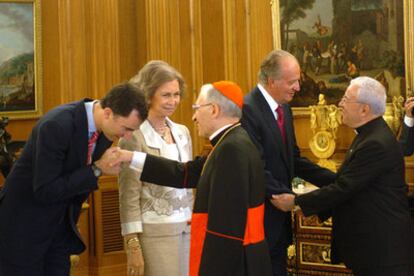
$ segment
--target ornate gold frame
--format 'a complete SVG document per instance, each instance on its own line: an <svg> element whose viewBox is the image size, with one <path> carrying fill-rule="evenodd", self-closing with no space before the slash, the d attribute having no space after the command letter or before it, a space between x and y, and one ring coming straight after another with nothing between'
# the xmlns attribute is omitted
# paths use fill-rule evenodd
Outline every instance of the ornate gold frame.
<svg viewBox="0 0 414 276"><path fill-rule="evenodd" d="M412 35L414 31L414 1L410 0L404 0L403 10L404 8L404 40L405 62L406 81L407 95L413 95L414 83L413 84L414 76L414 71L412 67L414 60L414 36ZM271 0L270 2L272 14L273 45L274 48L281 48L280 29L280 21L279 16L280 12L279 7L279 0ZM293 107L294 115L308 115L310 110L305 107Z"/></svg>
<svg viewBox="0 0 414 276"><path fill-rule="evenodd" d="M26 110L10 111L0 112L0 116L6 116L12 119L21 119L36 118L42 115L43 100L42 73L42 59L41 36L41 0L0 0L0 4L7 3L14 4L25 3L32 3L33 13L33 28L34 38L33 36L34 44L33 42L34 50L34 86L35 108L31 110Z"/></svg>

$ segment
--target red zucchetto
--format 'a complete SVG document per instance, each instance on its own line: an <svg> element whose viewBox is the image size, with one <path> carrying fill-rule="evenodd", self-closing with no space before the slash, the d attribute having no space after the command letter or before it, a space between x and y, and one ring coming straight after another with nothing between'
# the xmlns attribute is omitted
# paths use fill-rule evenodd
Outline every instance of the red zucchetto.
<svg viewBox="0 0 414 276"><path fill-rule="evenodd" d="M223 95L233 102L242 109L243 103L243 93L241 89L236 83L229 81L220 81L212 83L213 87L217 90Z"/></svg>

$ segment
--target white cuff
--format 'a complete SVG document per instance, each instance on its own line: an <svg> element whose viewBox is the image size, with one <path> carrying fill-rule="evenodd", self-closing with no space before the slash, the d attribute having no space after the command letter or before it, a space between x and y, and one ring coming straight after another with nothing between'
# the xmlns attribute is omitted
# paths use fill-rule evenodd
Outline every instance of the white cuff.
<svg viewBox="0 0 414 276"><path fill-rule="evenodd" d="M129 167L139 172L140 173L142 172L145 162L147 154L142 152L138 152L134 151L133 154L133 156Z"/></svg>
<svg viewBox="0 0 414 276"><path fill-rule="evenodd" d="M121 232L122 236L124 236L128 234L135 233L141 233L143 232L142 227L142 222L140 221L137 221L133 222L125 223L121 224Z"/></svg>
<svg viewBox="0 0 414 276"><path fill-rule="evenodd" d="M405 125L407 125L409 127L413 127L414 125L414 118L411 118L407 116L404 116L404 121Z"/></svg>

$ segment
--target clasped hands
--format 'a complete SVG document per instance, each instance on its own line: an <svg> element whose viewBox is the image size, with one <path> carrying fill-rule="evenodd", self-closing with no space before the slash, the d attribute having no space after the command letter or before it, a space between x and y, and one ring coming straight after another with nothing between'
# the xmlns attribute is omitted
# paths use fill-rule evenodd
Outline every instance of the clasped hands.
<svg viewBox="0 0 414 276"><path fill-rule="evenodd" d="M133 153L133 152L125 150L123 150L118 147L112 147L108 149L107 149L100 159L94 162L95 165L100 169L101 169L103 174L111 175L115 175L119 173L121 169L122 164L125 163L130 163L132 159Z"/></svg>
<svg viewBox="0 0 414 276"><path fill-rule="evenodd" d="M277 208L284 212L291 211L295 208L295 204L294 199L295 201L295 196L294 194L286 193L282 193L284 194L272 195L272 197L270 200L273 205Z"/></svg>

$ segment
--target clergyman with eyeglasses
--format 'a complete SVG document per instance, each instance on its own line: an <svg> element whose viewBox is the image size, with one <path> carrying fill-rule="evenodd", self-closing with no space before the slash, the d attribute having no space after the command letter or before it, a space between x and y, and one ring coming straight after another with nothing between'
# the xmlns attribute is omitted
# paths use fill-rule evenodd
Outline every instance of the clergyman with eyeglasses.
<svg viewBox="0 0 414 276"><path fill-rule="evenodd" d="M343 123L354 129L357 134L353 141L337 174L337 179L332 183L310 193L296 196L291 194L282 194L275 197L276 206L284 211L292 210L296 204L301 208L305 216L317 214L323 212L330 211L332 215L333 226L331 244L331 258L333 263L344 262L347 267L353 270L355 276L407 276L411 275L414 257L414 229L413 222L408 209L407 190L407 185L405 181L405 166L402 151L395 136L382 117L385 111L386 103L386 91L383 85L376 80L369 77L359 77L352 80L339 105L343 111Z"/></svg>
<svg viewBox="0 0 414 276"><path fill-rule="evenodd" d="M206 160L195 158L195 160L183 163L139 152L121 151L120 159L126 162L130 162L130 168L142 171L140 180L178 188L197 188L191 225L190 276L201 275L271 275L271 267L267 244L264 235L264 202L265 182L264 167L258 151L246 132L240 125L239 121L242 115L243 93L237 84L227 81L221 81L202 86L200 94L193 108L194 112L193 119L198 129L199 135L210 139L213 148Z"/></svg>

